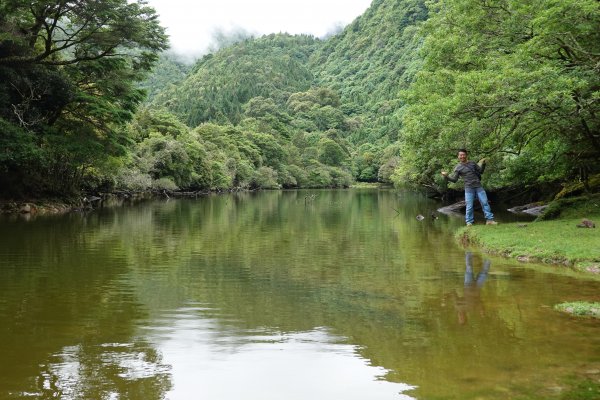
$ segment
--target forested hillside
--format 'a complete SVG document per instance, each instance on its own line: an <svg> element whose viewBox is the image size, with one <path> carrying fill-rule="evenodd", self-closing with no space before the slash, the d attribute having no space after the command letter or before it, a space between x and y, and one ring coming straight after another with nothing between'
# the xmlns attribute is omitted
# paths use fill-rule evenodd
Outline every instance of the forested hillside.
<svg viewBox="0 0 600 400"><path fill-rule="evenodd" d="M468 147L473 157L486 157L490 160L485 184L492 189L584 180L600 171L600 3L596 0L536 0L524 3L514 0L482 2L475 0L374 0L370 8L339 34L324 40L302 35L276 34L234 41L187 67L165 54L157 58L166 41L152 10L137 3L113 2L86 2L83 10L78 3L47 1L29 9L14 1L0 5L0 145L0 179L4 197L77 193L80 189L93 190L215 190L235 188L344 187L356 180L421 185L442 192L447 188L438 171L453 166L457 148ZM106 17L127 19L127 24L99 26L96 20L111 7L119 11ZM158 61L158 66L144 79L143 73Z"/></svg>
<svg viewBox="0 0 600 400"><path fill-rule="evenodd" d="M216 52L204 56L196 63L186 80L179 85L169 87L154 99L153 105L164 106L182 119L188 126L194 127L206 121L238 124L242 117L242 106L255 96L273 99L279 105L284 105L291 93L308 90L314 82L313 75L308 66L308 58L319 45L318 41L309 36L295 36L279 34L266 36L256 39L251 38L235 43Z"/></svg>
<svg viewBox="0 0 600 400"><path fill-rule="evenodd" d="M191 69L191 66L178 59L177 55L166 51L160 55L150 75L139 85L141 89L146 90L146 97L145 102L152 102L157 94L161 93L171 88L180 84L186 77Z"/></svg>
<svg viewBox="0 0 600 400"><path fill-rule="evenodd" d="M350 114L362 121L360 127L354 131L349 139L356 148L355 156L358 179L374 181L378 180L389 181L391 173L398 161L399 151L398 145L390 146L396 142L402 126L401 119L401 111L403 103L399 96L400 91L408 88L421 65L418 53L422 39L418 34L417 25L428 17L424 0L375 0L369 9L346 28L342 33L327 40L311 59L311 64L319 84L332 88L339 93L344 107Z"/></svg>
<svg viewBox="0 0 600 400"><path fill-rule="evenodd" d="M422 0L397 1L376 1L364 15L358 18L340 34L323 41L306 36L274 35L240 41L212 54L207 55L197 62L185 80L164 90L151 100L147 113L162 108L193 129L201 124L209 122L227 129L236 127L240 139L250 133L264 133L285 150L281 162L270 165L273 183L267 187L289 187L300 186L319 187L346 186L353 180L388 181L398 162L399 146L395 143L401 125L399 91L408 88L420 63L416 52L422 39L416 35L418 22L425 20L427 13ZM248 177L240 181L231 169L221 168L229 171L230 181L243 186L259 186L260 179ZM254 175L263 163L247 163ZM312 178L303 177L299 172L312 171ZM170 187L182 187L176 178ZM151 179L155 179L161 174L150 173Z"/></svg>

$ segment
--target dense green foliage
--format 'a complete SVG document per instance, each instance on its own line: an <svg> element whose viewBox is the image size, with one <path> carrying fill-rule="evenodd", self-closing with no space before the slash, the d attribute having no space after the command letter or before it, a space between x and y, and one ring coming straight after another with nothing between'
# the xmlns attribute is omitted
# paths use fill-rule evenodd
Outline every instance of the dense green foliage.
<svg viewBox="0 0 600 400"><path fill-rule="evenodd" d="M165 107L192 128L206 121L222 125L233 124L239 129L272 134L288 151L288 172L279 170L279 186L346 186L352 179L388 182L399 160L399 147L395 142L400 125L398 91L409 86L418 64L416 53L420 40L416 35L416 23L425 19L427 13L422 0L408 1L378 1L342 33L323 42L305 36L271 35L256 39L241 40L198 61L186 79L179 85L169 87L152 100L151 107ZM307 180L297 173L289 180L289 171L310 170L312 178Z"/></svg>
<svg viewBox="0 0 600 400"><path fill-rule="evenodd" d="M157 189L218 190L233 188L335 187L348 187L352 181L349 144L343 137L347 125L341 111L333 105L339 104L339 99L329 90L320 88L293 94L285 105L277 107L271 99L255 97L245 105L239 125L205 122L192 129L187 127L168 111L146 108L140 111L128 128L129 134L135 141L129 161L114 183L117 188L142 189L149 186ZM283 125L281 119L287 121L289 125Z"/></svg>
<svg viewBox="0 0 600 400"><path fill-rule="evenodd" d="M312 58L312 65L317 74L319 84L330 87L339 92L344 107L357 122L358 126L349 139L356 147L355 157L357 168L356 178L361 180L389 182L391 171L398 163L399 149L397 145L389 146L395 142L402 127L401 120L401 111L403 103L399 97L399 92L409 87L420 65L420 59L417 53L422 40L418 34L417 24L427 18L427 10L423 0L375 0L367 11L346 28L342 34L330 38Z"/></svg>
<svg viewBox="0 0 600 400"><path fill-rule="evenodd" d="M407 179L423 183L441 183L437 171L448 163L458 148L468 147L477 155L490 157L494 171L493 186L501 186L531 184L569 178L576 172L583 172L583 178L591 171L598 171L600 154L600 76L598 69L600 58L600 3L595 0L539 0L527 2L504 0L485 2L470 0L439 0L431 3L430 17L423 28L425 39L423 50L424 62L415 82L403 95L408 104L400 137L403 147L397 180Z"/></svg>
<svg viewBox="0 0 600 400"><path fill-rule="evenodd" d="M268 35L258 39L250 38L225 48L215 53L206 55L197 62L187 79L180 85L168 88L154 100L154 104L165 105L191 127L207 121L239 123L242 115L242 106L256 96L271 98L279 104L283 104L291 93L309 89L313 81L313 77L306 60L318 45L318 41L308 36Z"/></svg>
<svg viewBox="0 0 600 400"><path fill-rule="evenodd" d="M0 189L11 195L43 195L72 193L82 187L84 175L93 176L97 170L110 170L110 156L126 154L126 138L122 135L121 126L132 117L136 107L143 99L143 93L135 84L152 65L158 52L166 47L166 38L153 9L140 2L131 3L124 0L36 1L8 0L0 4Z"/></svg>
<svg viewBox="0 0 600 400"><path fill-rule="evenodd" d="M492 189L584 180L600 171L600 3L595 0L537 0L525 3L514 0L477 1L473 0L375 0L367 11L338 34L323 41L306 35L274 34L257 38L222 39L227 45L203 57L190 67L164 53L157 61L156 53L165 47L165 37L151 8L118 0L36 2L25 8L20 0L11 0L0 5L0 182L9 195L74 192L80 189L165 189L202 190L241 187L340 187L357 180L424 185L441 192L447 189L439 171L453 167L457 148L469 147L472 158L487 157L489 161L484 184ZM151 76L140 84L141 75L155 62L159 62ZM148 94L144 108L137 111L145 90Z"/></svg>

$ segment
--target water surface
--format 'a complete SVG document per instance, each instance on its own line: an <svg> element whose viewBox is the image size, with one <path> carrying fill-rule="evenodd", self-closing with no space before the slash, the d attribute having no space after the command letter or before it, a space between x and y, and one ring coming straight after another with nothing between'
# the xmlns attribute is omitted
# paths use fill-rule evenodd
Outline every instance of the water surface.
<svg viewBox="0 0 600 400"><path fill-rule="evenodd" d="M444 216L429 218L439 204L416 194L383 190L348 190L344 191L291 191L213 195L197 199L152 201L128 207L108 208L88 213L25 219L13 216L0 221L0 398L137 399L446 399L568 398L574 386L600 380L600 323L596 320L580 320L555 312L552 305L567 300L599 301L600 283L557 268L524 266L457 247L451 233L463 220ZM422 222L414 218L420 213L427 217Z"/></svg>

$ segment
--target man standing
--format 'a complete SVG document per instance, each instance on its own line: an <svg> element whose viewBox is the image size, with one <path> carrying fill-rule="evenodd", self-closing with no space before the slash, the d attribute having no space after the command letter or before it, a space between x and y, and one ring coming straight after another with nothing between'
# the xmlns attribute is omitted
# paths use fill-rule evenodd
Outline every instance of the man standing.
<svg viewBox="0 0 600 400"><path fill-rule="evenodd" d="M458 158L460 162L454 169L453 173L450 175L445 171L440 172L444 178L453 182L457 182L458 178L462 177L464 184L466 208L465 218L467 226L471 226L474 221L473 207L475 196L477 196L482 207L485 217L487 225L496 225L493 214L489 205L486 193L481 184L481 175L485 168L486 162L485 158L480 161L481 166L474 162L468 160L467 150L461 148L458 153Z"/></svg>

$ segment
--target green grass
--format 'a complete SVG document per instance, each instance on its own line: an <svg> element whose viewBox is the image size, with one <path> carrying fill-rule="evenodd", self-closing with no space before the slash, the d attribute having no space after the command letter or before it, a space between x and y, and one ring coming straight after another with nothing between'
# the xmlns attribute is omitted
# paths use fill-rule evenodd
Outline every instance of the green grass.
<svg viewBox="0 0 600 400"><path fill-rule="evenodd" d="M555 305L554 307L556 310L578 316L592 316L600 319L600 302L593 302L577 301L575 302L566 302Z"/></svg>
<svg viewBox="0 0 600 400"><path fill-rule="evenodd" d="M600 383L589 378L574 382L570 390L562 395L561 398L563 400L596 400L600 398Z"/></svg>
<svg viewBox="0 0 600 400"><path fill-rule="evenodd" d="M461 228L456 234L464 244L471 244L482 247L485 251L523 260L539 261L547 263L561 263L567 265L574 265L592 270L600 268L600 228L578 228L577 226L581 221L581 217L546 221L532 222L527 224L515 223L500 224L496 226L477 225ZM585 216L600 225L600 214Z"/></svg>
<svg viewBox="0 0 600 400"><path fill-rule="evenodd" d="M476 245L491 253L499 254L525 261L535 261L576 266L580 269L595 273L600 273L600 193L560 199L551 203L542 217L531 223L510 223L493 226L477 225L461 228L457 233L458 238L465 244L471 244ZM581 223L583 218L589 219L596 222L597 228L580 228L576 226Z"/></svg>

